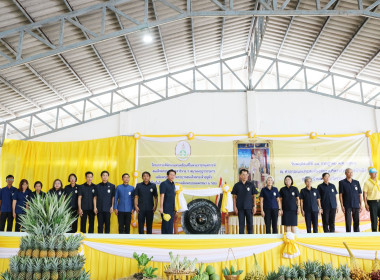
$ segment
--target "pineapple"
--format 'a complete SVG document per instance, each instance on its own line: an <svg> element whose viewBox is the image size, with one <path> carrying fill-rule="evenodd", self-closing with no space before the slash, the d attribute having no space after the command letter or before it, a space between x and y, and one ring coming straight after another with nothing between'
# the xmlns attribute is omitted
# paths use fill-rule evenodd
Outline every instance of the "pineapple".
<svg viewBox="0 0 380 280"><path fill-rule="evenodd" d="M48 240L48 252L47 254L49 258L52 258L56 256L55 248L56 244L56 237L54 236L50 236Z"/></svg>
<svg viewBox="0 0 380 280"><path fill-rule="evenodd" d="M39 256L41 258L46 258L48 254L48 240L43 237L39 240L40 253Z"/></svg>
<svg viewBox="0 0 380 280"><path fill-rule="evenodd" d="M39 258L40 253L40 249L39 244L40 246L39 241L39 239L35 238L33 244L32 257L35 258Z"/></svg>
<svg viewBox="0 0 380 280"><path fill-rule="evenodd" d="M62 244L63 248L62 246L62 258L67 258L69 253L69 245L68 247L67 243L68 245L67 240L68 239L64 238Z"/></svg>
<svg viewBox="0 0 380 280"><path fill-rule="evenodd" d="M34 271L35 271L33 276L33 280L41 280L42 276L42 272L41 274L42 268L42 259L35 259L34 262Z"/></svg>
<svg viewBox="0 0 380 280"><path fill-rule="evenodd" d="M307 280L316 280L316 275L318 271L318 267L320 266L318 262L311 262L310 260L308 261L303 263L304 269L305 269L306 277Z"/></svg>
<svg viewBox="0 0 380 280"><path fill-rule="evenodd" d="M27 259L26 260L26 275L25 279L28 280L33 280L33 275L34 263L33 259L29 259L31 258Z"/></svg>
<svg viewBox="0 0 380 280"><path fill-rule="evenodd" d="M19 265L21 257L15 256L14 256L10 258L9 269L10 267L10 274L12 275L12 279L18 279L19 269Z"/></svg>
<svg viewBox="0 0 380 280"><path fill-rule="evenodd" d="M345 265L341 265L339 269L341 271L343 279L346 280L350 280L350 269L346 263Z"/></svg>
<svg viewBox="0 0 380 280"><path fill-rule="evenodd" d="M51 273L50 274L50 278L53 280L58 280L59 275L58 271L59 259L57 258L52 258L50 264Z"/></svg>
<svg viewBox="0 0 380 280"><path fill-rule="evenodd" d="M75 234L70 236L69 236L67 240L67 243L69 243L69 257L73 257L77 255L78 254L78 250L81 244L82 239L83 241L83 236L79 234Z"/></svg>
<svg viewBox="0 0 380 280"><path fill-rule="evenodd" d="M285 266L280 266L278 269L277 277L278 275L278 280L285 280L285 276L287 269Z"/></svg>
<svg viewBox="0 0 380 280"><path fill-rule="evenodd" d="M293 268L291 268L287 267L285 271L285 275L284 275L286 280L292 280L291 277L291 276L293 272Z"/></svg>
<svg viewBox="0 0 380 280"><path fill-rule="evenodd" d="M29 237L25 240L27 240L26 243L26 248L25 257L30 257L32 256L32 252L34 244L32 243L34 243L32 238Z"/></svg>
<svg viewBox="0 0 380 280"><path fill-rule="evenodd" d="M68 260L64 258L60 260L59 269L59 275L58 279L63 280L63 279L67 279L66 276L67 261Z"/></svg>
<svg viewBox="0 0 380 280"><path fill-rule="evenodd" d="M74 278L75 262L74 264L73 258L68 258L67 261L67 269L66 273L67 279L71 279Z"/></svg>
<svg viewBox="0 0 380 280"><path fill-rule="evenodd" d="M275 272L272 272L268 273L268 274L266 279L269 280L277 280L279 279L279 275Z"/></svg>
<svg viewBox="0 0 380 280"><path fill-rule="evenodd" d="M334 270L331 264L324 264L322 267L322 276L323 274L322 280L330 280L333 275L334 271Z"/></svg>
<svg viewBox="0 0 380 280"><path fill-rule="evenodd" d="M56 243L56 251L55 253L57 258L61 258L63 257L63 253L62 249L63 245L63 241L61 237L58 237Z"/></svg>
<svg viewBox="0 0 380 280"><path fill-rule="evenodd" d="M43 258L42 261L42 279L50 279L50 259L48 258Z"/></svg>
<svg viewBox="0 0 380 280"><path fill-rule="evenodd" d="M23 257L25 257L25 253L27 248L27 236L22 236L24 237L21 237L20 245L20 249L18 253L18 256Z"/></svg>
<svg viewBox="0 0 380 280"><path fill-rule="evenodd" d="M25 280L26 278L26 262L27 258L21 258L19 264L19 274L17 279L20 280Z"/></svg>
<svg viewBox="0 0 380 280"><path fill-rule="evenodd" d="M76 268L74 272L74 276L75 278L79 278L81 273L81 271L85 264L85 257L82 255L77 255L74 259L74 263L76 264ZM259 274L256 275L256 279L259 279L261 275L264 280L264 274L257 273Z"/></svg>
<svg viewBox="0 0 380 280"><path fill-rule="evenodd" d="M294 267L292 264L291 272L290 273L291 279L298 279L299 275L298 270L299 272L298 267L299 266Z"/></svg>

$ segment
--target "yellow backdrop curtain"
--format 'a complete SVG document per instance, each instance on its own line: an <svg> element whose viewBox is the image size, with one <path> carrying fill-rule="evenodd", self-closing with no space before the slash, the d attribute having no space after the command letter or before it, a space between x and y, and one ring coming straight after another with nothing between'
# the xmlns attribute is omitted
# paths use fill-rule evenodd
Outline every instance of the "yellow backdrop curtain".
<svg viewBox="0 0 380 280"><path fill-rule="evenodd" d="M370 141L371 149L373 163L374 167L378 170L380 169L380 133L374 133L369 137Z"/></svg>
<svg viewBox="0 0 380 280"><path fill-rule="evenodd" d="M132 137L126 136L119 136L114 137L94 140L71 142L42 142L13 140L7 139L4 143L1 154L3 186L5 183L5 179L8 174L14 175L15 179L14 186L17 187L21 179L27 179L32 190L34 182L38 180L43 183L43 191L46 192L52 188L53 181L58 178L62 180L64 186L68 184L68 174L75 173L78 178L78 184L83 184L85 181L85 171L92 171L94 174L94 183L102 182L100 174L104 169L110 173L109 180L113 184L117 185L122 183L121 177L123 173L129 173L131 176L131 183L133 184L132 174L134 173L136 140ZM111 233L118 233L118 228L117 217L113 214L111 220Z"/></svg>

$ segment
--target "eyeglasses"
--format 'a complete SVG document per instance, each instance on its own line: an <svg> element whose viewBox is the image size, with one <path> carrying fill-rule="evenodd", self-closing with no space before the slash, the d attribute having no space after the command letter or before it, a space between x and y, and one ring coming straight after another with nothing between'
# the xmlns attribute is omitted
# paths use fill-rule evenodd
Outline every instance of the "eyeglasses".
<svg viewBox="0 0 380 280"><path fill-rule="evenodd" d="M7 178L9 179L5 179L8 181L14 181L14 178Z"/></svg>

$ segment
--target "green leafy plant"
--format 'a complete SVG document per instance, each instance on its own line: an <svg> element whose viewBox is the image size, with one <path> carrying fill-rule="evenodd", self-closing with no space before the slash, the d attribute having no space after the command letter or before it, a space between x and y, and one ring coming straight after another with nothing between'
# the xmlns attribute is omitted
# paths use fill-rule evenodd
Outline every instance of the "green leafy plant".
<svg viewBox="0 0 380 280"><path fill-rule="evenodd" d="M143 270L143 276L146 278L158 278L156 277L158 276L153 273L158 270L158 268L154 268L150 266L149 267L145 267Z"/></svg>
<svg viewBox="0 0 380 280"><path fill-rule="evenodd" d="M243 270L235 270L234 266L232 265L231 264L230 271L226 266L223 270L223 275L227 275L225 276L232 275L241 275L243 272Z"/></svg>
<svg viewBox="0 0 380 280"><path fill-rule="evenodd" d="M135 252L133 253L133 257L138 263L138 268L139 272L143 272L144 269L147 265L153 258L154 257L148 258L148 256L144 253L143 253L140 255L139 255Z"/></svg>
<svg viewBox="0 0 380 280"><path fill-rule="evenodd" d="M181 262L180 260L180 256L178 255L174 257L172 252L169 252L170 262L169 266L165 266L165 270L168 271L175 273L182 273L193 272L196 270L196 266L197 260L196 258L192 261L186 257L185 256Z"/></svg>
<svg viewBox="0 0 380 280"><path fill-rule="evenodd" d="M204 264L202 263L198 271L197 270L197 274L193 277L192 276L192 280L209 280L209 274L205 271Z"/></svg>

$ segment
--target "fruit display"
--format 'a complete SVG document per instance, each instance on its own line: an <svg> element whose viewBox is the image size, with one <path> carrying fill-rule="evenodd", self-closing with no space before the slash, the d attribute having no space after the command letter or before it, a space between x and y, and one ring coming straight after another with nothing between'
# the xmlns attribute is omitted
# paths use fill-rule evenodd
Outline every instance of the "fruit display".
<svg viewBox="0 0 380 280"><path fill-rule="evenodd" d="M21 218L21 228L29 234L20 238L20 248L18 254L10 258L9 266L9 270L1 274L1 278L5 280L38 280L42 279L61 280L90 280L90 274L83 269L85 262L85 256L77 254L84 237L80 234L73 234L66 237L64 234L71 229L71 225L75 219L72 215L68 200L63 196L60 198L53 194L47 194L44 198L39 196L28 202L28 207L24 209L25 213Z"/></svg>

